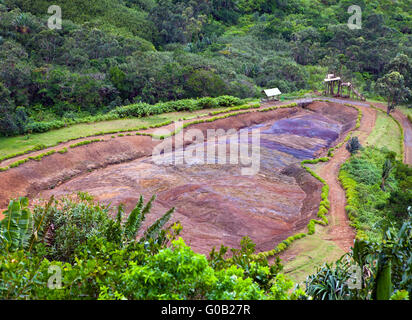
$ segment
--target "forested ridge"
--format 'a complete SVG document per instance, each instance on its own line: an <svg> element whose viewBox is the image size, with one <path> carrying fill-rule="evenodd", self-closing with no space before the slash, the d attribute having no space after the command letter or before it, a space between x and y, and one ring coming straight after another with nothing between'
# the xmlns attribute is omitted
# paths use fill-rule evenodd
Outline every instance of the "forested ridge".
<svg viewBox="0 0 412 320"><path fill-rule="evenodd" d="M412 0L70 0L0 0L0 200L9 206L0 210L0 300L62 299L119 300L157 299L162 300L409 300L412 294L412 196L411 139L412 65ZM253 179L242 179L228 165L209 175L207 167L195 162L188 167L151 164L149 141L174 139L185 129L226 129L233 125L246 133L257 127L264 135L261 161L266 170ZM356 88L362 103L338 94L345 101L323 96L325 74L340 75L339 88ZM61 8L63 28L50 29L50 5ZM260 101L262 89L278 87L282 93L280 101ZM349 27L354 4L362 9L360 29ZM160 135L154 128L170 129L175 122L183 122L182 128ZM211 247L207 255L196 252L197 239ZM290 227L287 239L267 238ZM239 244L232 245L231 232L242 237ZM293 222L293 215L307 218L309 223ZM199 144L210 146L213 140L200 140ZM209 244L221 238L220 248ZM261 249L273 240L268 252ZM296 99L302 97L313 97L312 101ZM146 202L140 193L152 197ZM263 240L252 237L261 232ZM271 226L268 219L280 220ZM217 170L217 163L207 163ZM190 228L192 233L180 234Z"/></svg>
<svg viewBox="0 0 412 320"><path fill-rule="evenodd" d="M53 121L106 113L118 106L139 102L154 104L163 101L208 96L231 95L243 98L259 96L261 88L278 87L282 92L302 94L310 90L322 90L322 81L326 73L333 72L354 83L368 98L379 94L375 87L376 81L395 67L410 66L412 55L412 1L361 1L257 0L253 1L235 0L182 0L105 0L92 2L83 0L61 0L57 3L62 9L63 24L61 30L51 30L47 27L48 9L53 1L0 0L0 130L2 135L24 134L24 128L31 121ZM355 4L362 8L362 29L352 31L347 24L349 18L348 7ZM404 72L406 84L412 84L410 69Z"/></svg>

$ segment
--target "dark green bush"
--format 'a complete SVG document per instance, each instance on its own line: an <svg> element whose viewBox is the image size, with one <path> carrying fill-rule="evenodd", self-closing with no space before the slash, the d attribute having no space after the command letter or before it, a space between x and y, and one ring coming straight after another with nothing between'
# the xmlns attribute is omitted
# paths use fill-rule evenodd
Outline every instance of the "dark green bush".
<svg viewBox="0 0 412 320"><path fill-rule="evenodd" d="M362 147L360 143L359 142L358 137L354 137L350 138L346 145L346 149L352 154L356 154Z"/></svg>

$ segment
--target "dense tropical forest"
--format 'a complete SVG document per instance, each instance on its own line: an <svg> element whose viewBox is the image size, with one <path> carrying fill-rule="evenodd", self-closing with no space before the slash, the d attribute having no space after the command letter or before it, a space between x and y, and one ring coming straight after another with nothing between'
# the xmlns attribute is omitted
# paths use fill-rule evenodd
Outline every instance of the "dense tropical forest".
<svg viewBox="0 0 412 320"><path fill-rule="evenodd" d="M409 106L412 102L412 0L304 0L57 0L0 0L0 300L75 299L100 300L409 300L412 296L412 112ZM198 200L211 189L203 188L197 195L197 208L184 186L169 197L158 194L172 188L189 171L185 167L164 183L161 170L147 161L143 170L135 162L153 155L145 149L179 133L179 128L158 136L153 130L183 122L183 128L219 123L227 130L231 119L246 118L237 130L270 121L291 121L293 128L303 126L309 133L300 135L294 131L274 131L270 165L279 159L285 163L262 176L277 186L286 181L287 189L254 189L254 179L245 184L249 198L242 200L242 207L253 207L252 217L259 219L257 207L268 198L280 199L281 206L263 207L266 211L288 209L291 215L312 205L313 215L266 251L245 235L237 246L215 246L206 254L201 254L181 235L193 216L207 215L218 206L224 207L228 215L235 205L227 206L236 193L224 194L226 186L219 186L219 197ZM324 80L326 74L334 74L353 84L366 99L362 101L326 96ZM182 206L193 205L183 222L174 220L178 207L165 205L160 215L156 203L164 204L177 195L188 196ZM362 8L362 28L353 30L347 26L352 4ZM62 29L49 29L50 5L62 7ZM279 88L282 93L281 101L262 101L262 89ZM110 197L127 192L126 200L136 199L130 211ZM155 185L157 195L144 199L141 192L128 196L143 182L145 192ZM201 177L193 175L186 184L204 183L207 170L201 166ZM300 205L290 206L287 199L299 179L299 194L292 200ZM143 175L151 170L160 175L151 180ZM133 174L121 166L134 163ZM302 149L317 152L301 158ZM332 228L340 229L336 240L330 233ZM317 148L322 136L327 134L326 143ZM305 97L313 98L309 103L297 101ZM119 165L115 171L104 171L113 165ZM295 256L286 256L292 245ZM58 188L77 179L73 186ZM338 208L346 219L338 220ZM228 233L238 233L231 224ZM261 190L271 190L268 194L258 194ZM351 240L348 247L340 239ZM220 169L223 177L230 170ZM211 210L203 213L202 205ZM289 258L282 262L281 253Z"/></svg>
<svg viewBox="0 0 412 320"><path fill-rule="evenodd" d="M232 0L183 0L127 0L105 1L59 0L62 11L63 23L62 29L51 30L47 27L48 11L52 1L0 0L0 135L15 135L37 130L31 123L80 118L109 112L117 106L141 102L152 104L163 101L208 96L231 95L243 98L259 96L261 88L277 87L283 92L297 96L313 90L323 90L322 81L325 73L335 73L352 82L369 98L381 95L377 81L393 70L401 73L403 84L411 89L412 26L411 1L401 0L394 5L393 1L281 0L254 1ZM349 18L348 7L355 4L362 8L362 29L349 30L347 23Z"/></svg>

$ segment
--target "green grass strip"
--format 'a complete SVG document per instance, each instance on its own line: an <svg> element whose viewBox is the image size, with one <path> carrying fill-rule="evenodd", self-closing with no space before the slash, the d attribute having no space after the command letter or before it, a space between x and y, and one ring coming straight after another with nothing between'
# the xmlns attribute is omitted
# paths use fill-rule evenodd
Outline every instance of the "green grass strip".
<svg viewBox="0 0 412 320"><path fill-rule="evenodd" d="M403 126L401 124L397 119L390 114L389 115L383 110L371 104L370 103L370 107L388 116L394 120L398 126L400 130L401 136L400 140L401 152L401 157L402 161L405 161L405 148L404 141L405 139Z"/></svg>

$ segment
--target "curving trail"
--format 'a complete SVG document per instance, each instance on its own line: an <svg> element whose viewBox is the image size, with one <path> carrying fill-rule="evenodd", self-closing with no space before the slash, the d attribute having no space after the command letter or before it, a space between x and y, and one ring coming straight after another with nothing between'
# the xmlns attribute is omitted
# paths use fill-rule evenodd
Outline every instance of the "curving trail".
<svg viewBox="0 0 412 320"><path fill-rule="evenodd" d="M331 205L329 213L329 225L326 240L333 240L343 251L348 252L355 238L355 233L352 227L350 227L350 222L345 211L346 196L345 191L342 187L338 179L340 167L350 156L344 145L334 153L334 157L320 168L320 176L324 178L328 184L330 188L329 198ZM364 144L367 138L373 129L375 124L376 116L376 111L370 108L357 105L361 108L363 115L360 128L352 134L358 137L362 145Z"/></svg>
<svg viewBox="0 0 412 320"><path fill-rule="evenodd" d="M355 236L355 230L350 226L350 222L345 211L346 199L346 194L338 179L339 171L341 166L350 156L344 145L334 152L334 156L329 162L317 164L315 170L321 177L325 179L330 188L329 195L331 206L327 217L330 223L326 226L317 226L315 234L306 237L293 243L286 251L282 252L279 256L283 262L285 274L288 274L295 282L304 284L305 279L309 274L313 274L319 266L326 262L331 263L338 259L352 247ZM375 124L377 111L363 103L355 101L341 101L346 102L358 106L362 111L363 115L359 129L353 132L353 136L358 136L361 143L365 143L365 141L373 129Z"/></svg>

